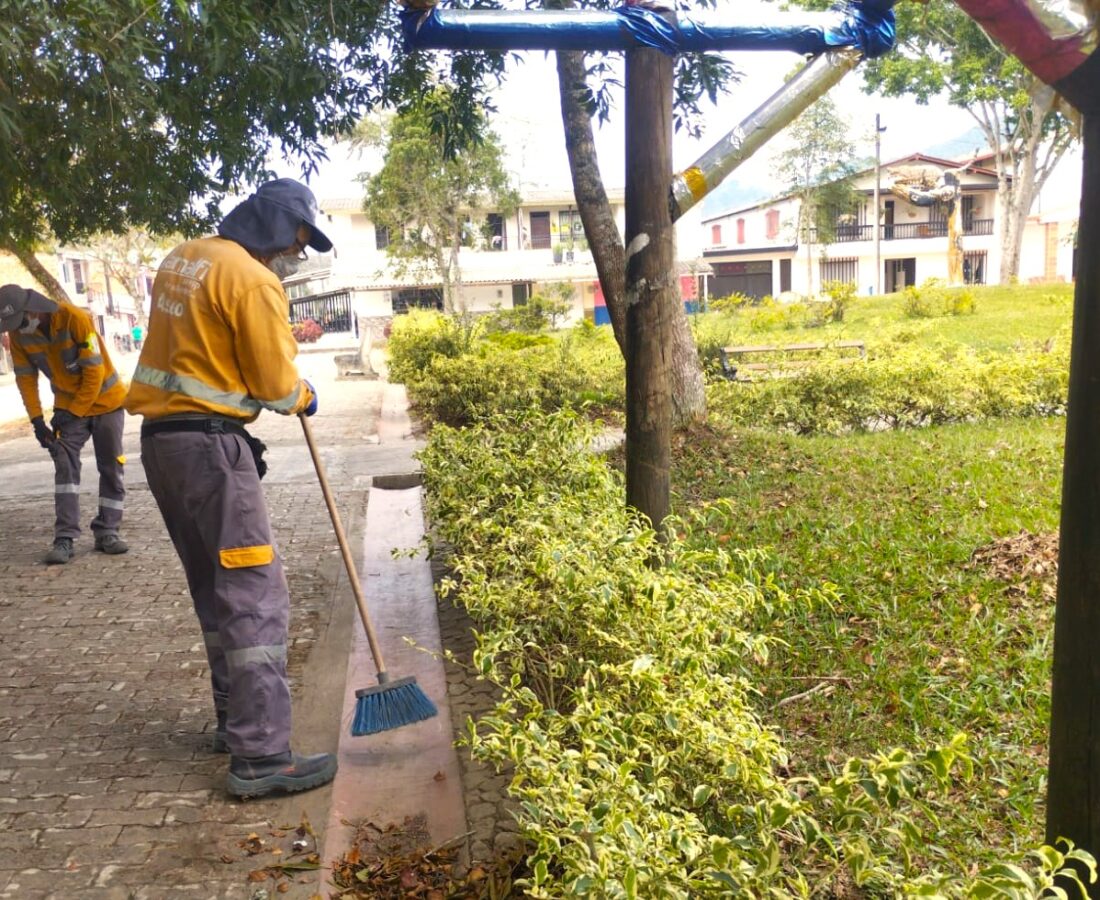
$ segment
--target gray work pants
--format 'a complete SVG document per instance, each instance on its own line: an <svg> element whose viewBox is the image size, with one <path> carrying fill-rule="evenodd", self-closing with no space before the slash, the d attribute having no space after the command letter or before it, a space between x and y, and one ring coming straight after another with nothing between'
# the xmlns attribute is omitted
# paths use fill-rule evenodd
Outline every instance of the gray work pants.
<svg viewBox="0 0 1100 900"><path fill-rule="evenodd" d="M122 443L124 411L120 408L109 413L72 420L56 433L57 439L50 449L55 469L55 538L78 538L80 531L79 492L82 449L91 436L99 477L98 513L90 525L93 535L100 536L118 533L124 510L123 452Z"/></svg>
<svg viewBox="0 0 1100 900"><path fill-rule="evenodd" d="M290 746L291 708L286 662L289 592L283 568L272 540L270 522L252 454L241 436L226 433L166 432L142 438L142 460L150 488L184 568L196 613L202 628L211 674L215 710L226 713L228 746L233 756L258 757L287 752Z"/></svg>

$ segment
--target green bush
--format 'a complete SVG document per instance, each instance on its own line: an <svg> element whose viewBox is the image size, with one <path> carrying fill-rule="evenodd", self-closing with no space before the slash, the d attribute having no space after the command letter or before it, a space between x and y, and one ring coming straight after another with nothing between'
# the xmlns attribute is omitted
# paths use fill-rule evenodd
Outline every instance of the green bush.
<svg viewBox="0 0 1100 900"><path fill-rule="evenodd" d="M407 384L421 375L435 357L453 358L469 351L478 333L478 326L441 313L414 309L394 319L388 344L389 360L389 377L391 381Z"/></svg>
<svg viewBox="0 0 1100 900"><path fill-rule="evenodd" d="M573 405L585 385L583 374L564 360L557 346L536 345L522 350L503 352L486 347L482 351L455 357L435 355L424 371L408 382L409 397L417 408L435 421L453 425L465 425L496 414L516 414L530 409L551 410Z"/></svg>
<svg viewBox="0 0 1100 900"><path fill-rule="evenodd" d="M573 306L575 295L575 288L571 283L563 282L540 285L539 291L528 298L525 304L511 308L496 310L485 317L484 324L488 331L537 333L545 330L557 328L562 320L568 315Z"/></svg>
<svg viewBox="0 0 1100 900"><path fill-rule="evenodd" d="M788 377L767 379L752 383L712 383L707 394L713 412L735 422L775 427L799 433L838 433L943 424L992 417L1050 415L1063 413L1068 389L1068 360L1065 353L1028 352L980 356L953 344L929 350L906 343L880 348L875 358L854 362L824 361Z"/></svg>
<svg viewBox="0 0 1100 900"><path fill-rule="evenodd" d="M822 293L829 298L825 305L822 324L830 322L838 323L843 322L846 312L855 300L857 287L853 282L829 281L822 286Z"/></svg>
<svg viewBox="0 0 1100 900"><path fill-rule="evenodd" d="M774 642L765 629L793 604L811 607L837 602L831 586L789 594L776 582L759 551L732 550L695 538L708 529L729 527L736 510L717 504L672 525L677 536L660 548L653 532L624 506L622 477L587 450L596 430L569 413L529 413L488 419L473 429L436 428L422 455L430 516L440 538L458 549L443 591L458 596L477 623L475 670L498 686L503 699L493 712L468 726L474 756L512 771L511 789L527 848L528 877L519 886L528 896L626 898L893 896L1039 896L1066 859L1047 847L1031 873L1006 864L971 876L954 868L936 839L936 815L950 813L949 798L937 799L954 777L968 777L968 762L962 739L917 755L896 749L847 762L833 772L789 778L783 744L754 710L752 674L768 662Z"/></svg>
<svg viewBox="0 0 1100 900"><path fill-rule="evenodd" d="M621 410L624 402L623 360L609 328L597 328L586 322L558 336L512 331L485 331L478 325L470 327L451 317L432 312L418 312L396 320L389 347L391 379L407 384L410 400L427 419L454 425L468 424L496 413L515 413L530 408L548 410L564 407L580 408L590 406L605 411Z"/></svg>
<svg viewBox="0 0 1100 900"><path fill-rule="evenodd" d="M735 292L727 296L708 299L708 309L717 312L734 312L750 308L771 299L770 297L766 297L762 300L741 293Z"/></svg>
<svg viewBox="0 0 1100 900"><path fill-rule="evenodd" d="M942 280L937 278L929 278L920 286L907 286L903 293L903 312L907 318L930 318L938 316L948 316L969 315L976 312L976 303L973 291L969 288L953 288L946 286Z"/></svg>

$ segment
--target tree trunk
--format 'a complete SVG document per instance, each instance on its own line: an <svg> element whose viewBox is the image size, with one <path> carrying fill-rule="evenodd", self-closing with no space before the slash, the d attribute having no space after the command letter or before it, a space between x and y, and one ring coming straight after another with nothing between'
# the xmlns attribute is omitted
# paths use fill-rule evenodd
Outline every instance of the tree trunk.
<svg viewBox="0 0 1100 900"><path fill-rule="evenodd" d="M1059 561L1054 640L1046 832L1048 844L1063 836L1094 855L1100 852L1100 655L1096 652L1095 637L1100 631L1100 504L1100 358L1095 349L1100 342L1100 115L1084 117L1084 172L1079 225L1079 266L1075 292L1064 459ZM1100 886L1090 887L1090 897L1100 897Z"/></svg>
<svg viewBox="0 0 1100 900"><path fill-rule="evenodd" d="M1025 226L1034 199L1071 142L1072 136L1064 126L1048 138L1041 127L1057 102L1055 90L1037 81L1029 93L1029 108L1020 115L1014 134L1007 137L1002 134L997 116L987 109L982 109L976 117L995 156L998 181L997 200L1000 216L999 220L1001 256L998 281L1003 284L1011 283L1019 274L1021 250ZM1041 163L1038 156L1045 144L1047 151Z"/></svg>
<svg viewBox="0 0 1100 900"><path fill-rule="evenodd" d="M583 101L586 81L584 52L579 51L556 51L560 100L566 147L575 197L607 306L615 338L621 350L625 349L625 303L626 264L623 245L600 173L590 116Z"/></svg>
<svg viewBox="0 0 1100 900"><path fill-rule="evenodd" d="M671 414L669 348L662 338L668 334L674 317L683 315L675 269L674 233L668 200L671 183L672 99L673 59L652 48L633 49L626 53L626 442L626 503L646 516L660 535L670 511Z"/></svg>
<svg viewBox="0 0 1100 900"><path fill-rule="evenodd" d="M597 270L616 341L625 354L626 290L626 263L623 245L599 170L590 115L584 103L585 85L584 53L578 51L557 51L557 62L560 99L566 146L577 205ZM681 314L670 319L665 337L668 347L671 384L672 426L677 429L706 418L706 401L702 368L687 317L681 305Z"/></svg>
<svg viewBox="0 0 1100 900"><path fill-rule="evenodd" d="M7 238L0 239L0 249L10 253L16 257L19 261L38 282L48 296L55 301L71 304L72 302L61 283L43 266L32 251Z"/></svg>

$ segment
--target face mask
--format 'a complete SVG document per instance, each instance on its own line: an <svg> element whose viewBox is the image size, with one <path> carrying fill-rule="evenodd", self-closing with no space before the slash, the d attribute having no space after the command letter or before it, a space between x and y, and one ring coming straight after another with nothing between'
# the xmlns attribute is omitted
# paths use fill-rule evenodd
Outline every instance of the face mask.
<svg viewBox="0 0 1100 900"><path fill-rule="evenodd" d="M284 280L292 276L297 273L303 261L294 256L281 255L273 258L267 263L268 267L280 280Z"/></svg>

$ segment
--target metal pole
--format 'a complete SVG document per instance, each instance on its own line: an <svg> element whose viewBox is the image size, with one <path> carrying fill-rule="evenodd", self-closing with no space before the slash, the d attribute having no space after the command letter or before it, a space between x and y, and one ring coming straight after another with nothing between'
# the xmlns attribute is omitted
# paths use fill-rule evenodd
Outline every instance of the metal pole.
<svg viewBox="0 0 1100 900"><path fill-rule="evenodd" d="M875 267L874 292L876 296L881 294L882 265L880 244L882 227L881 222L881 144L880 135L886 129L880 125L880 115L876 113L875 118L875 177L874 200L874 216L873 220L874 234Z"/></svg>

